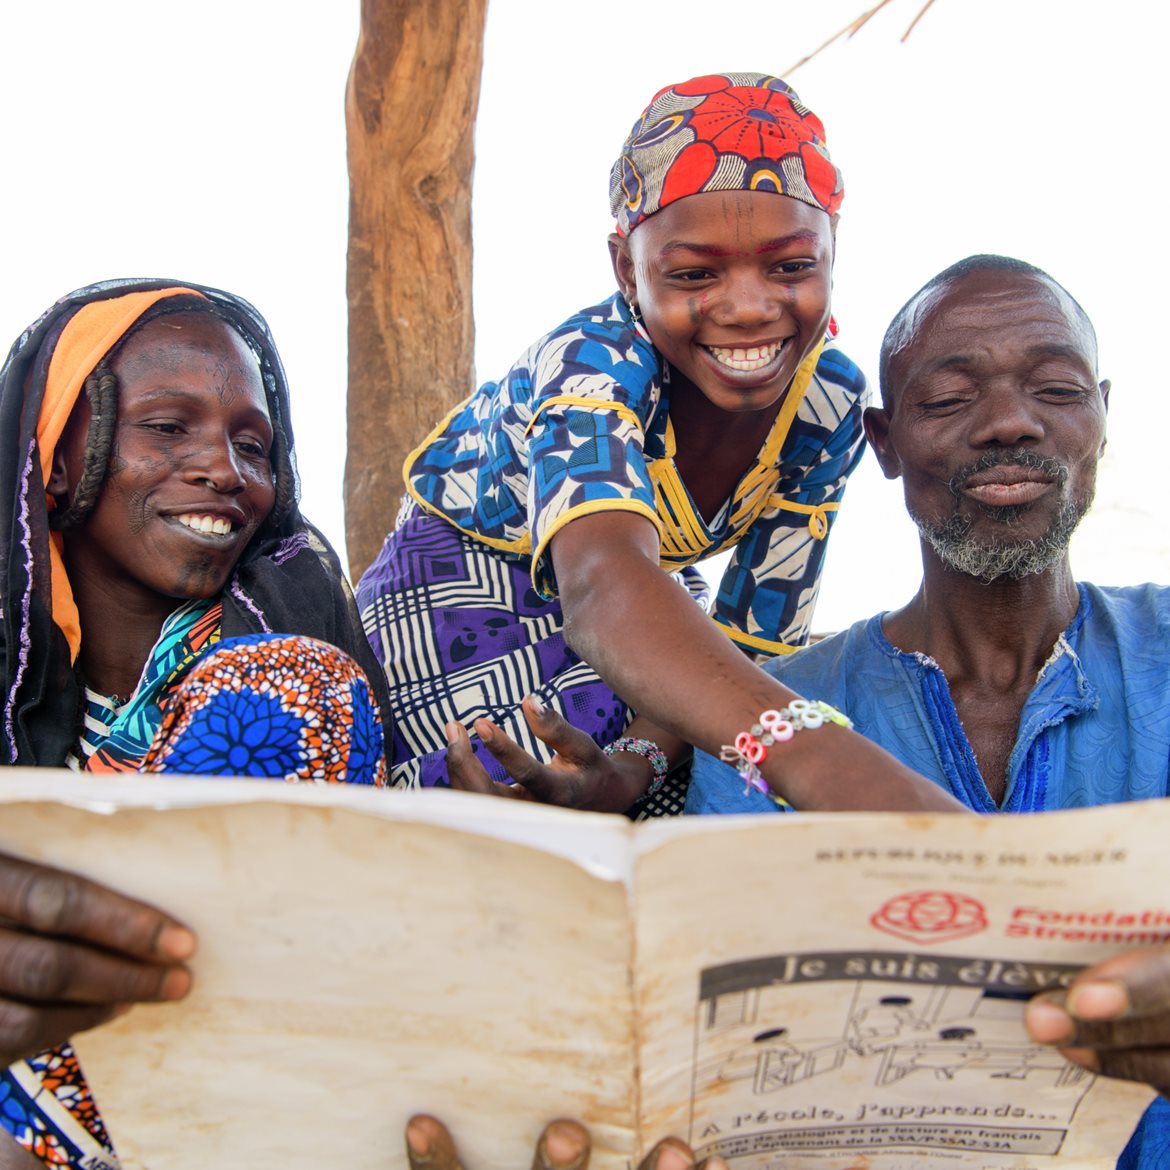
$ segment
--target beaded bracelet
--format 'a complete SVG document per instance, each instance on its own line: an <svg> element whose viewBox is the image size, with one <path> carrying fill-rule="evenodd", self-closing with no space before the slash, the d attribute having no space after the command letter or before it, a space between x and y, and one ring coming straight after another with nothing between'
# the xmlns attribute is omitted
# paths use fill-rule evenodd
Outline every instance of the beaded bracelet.
<svg viewBox="0 0 1170 1170"><path fill-rule="evenodd" d="M769 709L763 712L750 730L738 734L733 745L723 745L720 758L732 764L745 782L745 796L753 788L780 804L786 803L772 793L759 768L767 755L769 746L792 739L797 731L819 729L827 721L850 729L854 726L849 718L833 706L821 700L794 699L782 710Z"/></svg>
<svg viewBox="0 0 1170 1170"><path fill-rule="evenodd" d="M665 752L655 743L647 739L627 736L623 736L612 742L603 749L605 754L610 755L620 752L625 752L641 756L651 764L653 771L653 778L643 797L647 797L657 792L664 784L669 768L669 763Z"/></svg>

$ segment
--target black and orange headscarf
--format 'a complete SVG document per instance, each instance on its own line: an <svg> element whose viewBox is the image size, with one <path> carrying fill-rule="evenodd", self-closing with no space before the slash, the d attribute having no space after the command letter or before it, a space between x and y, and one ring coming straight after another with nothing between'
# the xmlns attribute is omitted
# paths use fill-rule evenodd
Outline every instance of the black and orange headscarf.
<svg viewBox="0 0 1170 1170"><path fill-rule="evenodd" d="M189 288L173 287L129 293L85 304L67 321L53 349L46 376L44 392L38 414L36 435L42 481L48 484L56 448L86 380L102 359L118 344L128 331L152 305L167 297L198 294ZM53 533L49 549L52 589L52 610L55 623L63 632L69 645L71 661L75 661L80 647L80 623L70 584L62 561L62 542L59 534ZM47 497L46 505L52 512L55 502Z"/></svg>
<svg viewBox="0 0 1170 1170"><path fill-rule="evenodd" d="M392 719L382 671L368 644L337 557L324 539L299 513L286 375L265 321L249 303L224 291L184 282L158 279L109 281L83 288L61 299L16 340L0 373L0 606L0 764L62 765L76 744L82 689L74 667L83 634L61 553L60 536L49 527L53 503L45 491L55 449L88 375L146 312L166 297L202 298L247 341L258 356L269 412L288 447L276 465L278 506L243 555L223 596L223 637L257 632L303 634L329 642L350 654L364 668L378 702L388 742Z"/></svg>

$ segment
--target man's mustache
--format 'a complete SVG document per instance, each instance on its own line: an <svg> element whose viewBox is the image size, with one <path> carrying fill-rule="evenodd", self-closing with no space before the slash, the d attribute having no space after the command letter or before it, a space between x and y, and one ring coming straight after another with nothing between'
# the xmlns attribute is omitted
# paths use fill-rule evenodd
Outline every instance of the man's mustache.
<svg viewBox="0 0 1170 1170"><path fill-rule="evenodd" d="M1040 472L1062 487L1067 480L1069 473L1066 465L1051 457L1042 457L1026 449L997 449L986 452L976 461L957 470L950 479L948 486L953 496L958 499L966 482L973 476L996 466L1011 465L1024 467Z"/></svg>

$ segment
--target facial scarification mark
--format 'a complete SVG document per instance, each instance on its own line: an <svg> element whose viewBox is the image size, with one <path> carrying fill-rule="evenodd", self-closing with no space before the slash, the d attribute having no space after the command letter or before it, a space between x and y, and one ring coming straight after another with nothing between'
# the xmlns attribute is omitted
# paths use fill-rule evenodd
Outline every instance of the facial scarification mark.
<svg viewBox="0 0 1170 1170"><path fill-rule="evenodd" d="M246 377L247 373L239 363L230 361L221 357L209 370L216 387L216 392L220 402L225 406L231 406L239 395L238 390L234 388L233 384L237 379Z"/></svg>
<svg viewBox="0 0 1170 1170"><path fill-rule="evenodd" d="M134 534L141 532L147 524L146 494L139 492L133 492L127 498L127 509L129 520L129 530ZM110 488L116 491L116 485L111 481Z"/></svg>

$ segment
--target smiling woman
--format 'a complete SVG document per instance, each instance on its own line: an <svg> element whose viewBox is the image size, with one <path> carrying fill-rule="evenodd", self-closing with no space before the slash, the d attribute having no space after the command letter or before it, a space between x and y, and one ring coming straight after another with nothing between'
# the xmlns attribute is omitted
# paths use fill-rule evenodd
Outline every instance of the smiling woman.
<svg viewBox="0 0 1170 1170"><path fill-rule="evenodd" d="M167 315L141 319L113 356L104 357L91 375L101 394L103 382L117 386L117 405L105 404L101 415L116 412L114 425L94 432L94 406L85 396L78 401L54 454L47 489L55 503L68 573L84 626L99 630L102 613L120 610L119 644L100 654L89 637L82 655L88 684L107 694L129 694L137 682L136 655L127 653L127 643L152 645L176 598L208 598L221 592L238 560L274 509L275 489L270 454L274 435L257 361L235 330L209 313L182 307L186 298L172 296L147 311ZM108 466L97 500L82 518L76 501L88 471Z"/></svg>
<svg viewBox="0 0 1170 1170"><path fill-rule="evenodd" d="M389 718L383 681L333 552L299 514L284 372L264 322L246 302L216 290L153 280L95 285L62 299L18 340L0 374L0 539L6 555L0 645L4 668L0 746L6 764L68 765L89 771L163 771L384 785L382 720ZM101 995L90 999L84 1020L75 1005L39 1002L43 988L7 985L34 964L29 946L59 947L51 957L71 986L84 964L79 946L30 921L20 933L0 935L0 1007L14 996L20 1011L0 1015L0 1054L27 1057L0 1074L0 1123L20 1144L51 1165L113 1165L109 1142L70 1049L58 1047L34 1055L30 1035L52 1043L107 1016ZM33 880L38 867L0 856L0 884Z"/></svg>
<svg viewBox="0 0 1170 1170"><path fill-rule="evenodd" d="M318 638L352 675L361 700L344 726L378 729L370 698L384 693L336 559L298 510L284 373L263 321L246 302L216 290L149 281L95 285L64 298L17 341L0 376L4 442L1 490L6 497L0 534L7 557L2 639L5 673L0 743L10 764L64 764L119 770L160 767L165 745L153 741L164 718L208 672L205 656L218 660L241 639L264 642L280 634ZM269 760L265 774L290 778L351 779L350 764L364 759L368 780L381 778L378 745L333 742L328 753L306 732L297 755ZM199 706L223 711L228 689L199 683ZM293 685L280 700L290 711L305 703ZM201 771L237 770L209 766L227 761L197 754ZM279 662L285 652L268 644L260 656ZM347 655L369 667L367 681Z"/></svg>

